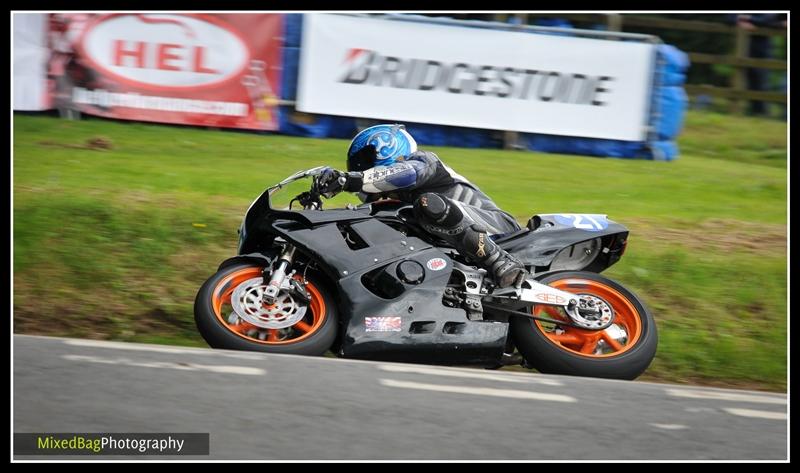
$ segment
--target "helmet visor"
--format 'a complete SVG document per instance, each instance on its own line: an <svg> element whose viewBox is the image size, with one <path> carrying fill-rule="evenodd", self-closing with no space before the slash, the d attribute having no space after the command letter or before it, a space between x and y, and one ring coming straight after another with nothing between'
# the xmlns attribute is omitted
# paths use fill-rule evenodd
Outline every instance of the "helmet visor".
<svg viewBox="0 0 800 473"><path fill-rule="evenodd" d="M350 171L362 172L373 167L377 158L377 154L375 146L367 145L352 155L348 157L347 166L347 170Z"/></svg>

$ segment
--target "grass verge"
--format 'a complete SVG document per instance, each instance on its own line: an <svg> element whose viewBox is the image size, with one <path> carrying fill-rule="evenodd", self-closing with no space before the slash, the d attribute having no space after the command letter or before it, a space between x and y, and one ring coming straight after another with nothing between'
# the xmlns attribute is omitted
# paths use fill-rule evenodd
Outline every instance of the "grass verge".
<svg viewBox="0 0 800 473"><path fill-rule="evenodd" d="M221 260L235 253L236 229L249 202L270 184L299 169L324 164L342 167L346 141L309 139L89 119L75 122L40 116L14 116L14 332L203 346L191 318L195 292ZM656 358L645 379L784 390L786 386L787 311L786 246L787 191L785 122L690 112L681 140L682 156L673 162L608 159L480 149L431 148L453 167L473 181L522 222L535 213L566 212L604 213L631 228L631 242L624 259L606 273L637 292L655 312L661 340ZM353 201L352 196L339 196L330 205Z"/></svg>

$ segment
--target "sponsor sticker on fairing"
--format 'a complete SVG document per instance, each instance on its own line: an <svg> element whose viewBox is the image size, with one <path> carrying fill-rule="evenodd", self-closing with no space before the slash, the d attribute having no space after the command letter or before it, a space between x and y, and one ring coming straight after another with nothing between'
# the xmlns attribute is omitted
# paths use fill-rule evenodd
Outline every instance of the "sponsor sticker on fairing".
<svg viewBox="0 0 800 473"><path fill-rule="evenodd" d="M433 258L428 261L426 265L430 270L434 271L438 271L444 269L447 265L446 259L438 258Z"/></svg>
<svg viewBox="0 0 800 473"><path fill-rule="evenodd" d="M596 232L606 229L609 225L609 223L606 215L602 214L555 214L554 218L556 222L562 225L572 226L572 227L583 230Z"/></svg>
<svg viewBox="0 0 800 473"><path fill-rule="evenodd" d="M401 331L402 323L401 317L397 316L382 316L380 317L365 317L365 322L366 332L397 332Z"/></svg>

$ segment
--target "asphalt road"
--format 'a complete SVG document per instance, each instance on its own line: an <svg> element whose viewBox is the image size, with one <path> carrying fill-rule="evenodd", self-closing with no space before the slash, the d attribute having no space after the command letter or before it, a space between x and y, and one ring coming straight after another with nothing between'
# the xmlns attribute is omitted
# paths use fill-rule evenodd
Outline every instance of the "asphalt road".
<svg viewBox="0 0 800 473"><path fill-rule="evenodd" d="M787 400L786 395L638 382L627 382L512 372L359 361L15 335L14 339L13 432L197 432L210 434L210 456L177 457L184 459L341 460L787 460ZM13 459L57 458L15 455ZM130 459L176 457L124 457Z"/></svg>

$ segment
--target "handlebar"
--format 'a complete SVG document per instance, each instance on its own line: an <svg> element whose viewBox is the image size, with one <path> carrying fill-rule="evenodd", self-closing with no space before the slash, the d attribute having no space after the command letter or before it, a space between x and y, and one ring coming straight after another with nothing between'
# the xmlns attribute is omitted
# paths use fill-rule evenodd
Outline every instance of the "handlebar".
<svg viewBox="0 0 800 473"><path fill-rule="evenodd" d="M289 206L290 211L292 206L295 201L299 202L305 210L321 210L322 208L321 194L313 189L317 186L315 184L312 186L312 190L304 192L296 196L290 201Z"/></svg>
<svg viewBox="0 0 800 473"><path fill-rule="evenodd" d="M313 168L295 173L267 189L269 195L273 194L287 185L295 181L308 177L312 177L312 182L309 190L299 194L290 200L289 209L291 210L294 202L298 202L305 210L321 210L323 206L321 197L324 197L319 189L318 179L322 172L328 166L318 166Z"/></svg>
<svg viewBox="0 0 800 473"><path fill-rule="evenodd" d="M295 201L299 202L305 209L309 210L313 209L317 210L322 208L321 194L318 189L318 183L317 178L327 166L318 166L313 168L297 172L291 175L280 182L268 188L267 192L270 196L292 182L308 177L312 177L312 182L310 190L297 195L290 201L289 206L290 210Z"/></svg>

